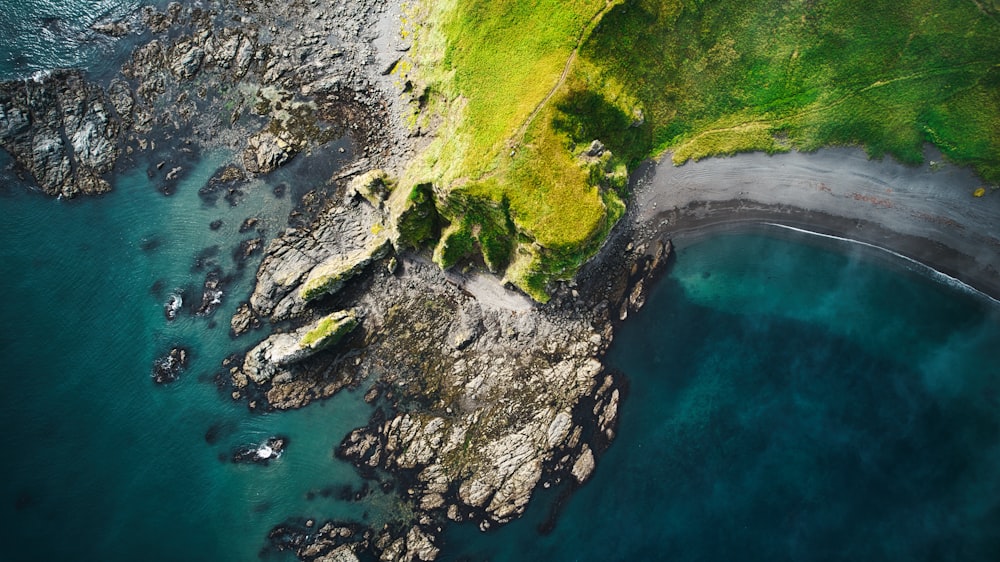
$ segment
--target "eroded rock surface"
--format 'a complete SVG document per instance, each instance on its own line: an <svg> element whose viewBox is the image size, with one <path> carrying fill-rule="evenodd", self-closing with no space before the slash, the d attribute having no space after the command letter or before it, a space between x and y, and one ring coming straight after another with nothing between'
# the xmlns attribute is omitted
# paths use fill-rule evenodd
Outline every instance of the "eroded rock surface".
<svg viewBox="0 0 1000 562"><path fill-rule="evenodd" d="M278 330L254 343L244 358L226 358L233 395L255 409L299 408L351 386L364 386L377 408L368 425L343 436L330 436L331 447L367 475L378 469L409 483L402 491L407 519L385 529L307 519L277 526L269 536L273 548L293 551L302 560L433 560L439 553L438 537L445 520L474 520L485 528L520 516L538 486L585 482L615 431L622 380L599 362L611 341L614 323L642 304L646 285L667 254L665 247L615 248L585 270L577 287L561 287L547 306L534 305L490 276L443 272L424 255L398 251L386 242L391 227L385 204L393 187L388 173L398 172L410 152L409 132L400 124L399 97L382 71L407 47L385 40L399 30L398 4L372 0L271 1L224 0L146 9L127 26L105 21L99 29L108 34L147 33L149 40L137 47L118 75L99 85L78 72L57 72L41 82L17 81L0 84L0 145L13 156L19 171L50 195L70 196L107 192L113 169L152 159L148 174L171 194L201 150L224 147L235 155L201 191L208 205L222 194L234 205L248 179L271 171L349 131L362 158L330 181L341 189L333 201L314 193L303 198L295 225L267 245L255 289L230 322L235 337L266 323ZM364 320L337 342L304 352L303 340L324 318L346 309ZM225 276L210 270L195 312L210 315L221 302ZM187 360L180 347L159 361L163 382L174 379ZM238 250L237 259L261 250L262 240L252 237Z"/></svg>
<svg viewBox="0 0 1000 562"><path fill-rule="evenodd" d="M218 0L192 4L171 3L163 12L147 6L127 21L101 21L95 28L108 35L147 34L150 39L136 47L118 75L103 83L92 82L80 71L57 71L38 79L14 80L0 84L0 145L13 156L21 175L32 178L46 195L69 197L110 191L110 173L124 158L132 162L136 155L169 149L175 153L200 147L225 147L244 155L234 163L251 174L265 174L290 161L297 154L322 145L350 131L362 145L366 157L405 159L404 133L396 114L387 111L387 99L377 83L385 78L366 64L373 58L378 31L370 25L386 8L376 0L276 3L263 0ZM165 172L177 167L170 161Z"/></svg>

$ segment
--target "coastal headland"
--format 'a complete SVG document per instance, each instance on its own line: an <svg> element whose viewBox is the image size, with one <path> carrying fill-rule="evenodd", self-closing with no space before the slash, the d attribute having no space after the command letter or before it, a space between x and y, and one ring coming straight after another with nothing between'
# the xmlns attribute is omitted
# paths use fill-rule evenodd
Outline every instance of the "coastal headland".
<svg viewBox="0 0 1000 562"><path fill-rule="evenodd" d="M839 148L768 156L760 152L675 165L667 159L639 166L626 190L626 171L654 151L653 127L667 127L662 108L609 78L594 100L584 90L608 36L602 17L631 21L633 14L620 2L575 3L542 67L551 83L516 77L524 90L504 102L517 106L490 138L489 105L465 95L484 89L497 53L477 53L480 43L452 53L452 61L468 54L473 71L436 90L455 75L420 76L422 57L435 52L434 35L412 39L407 17L436 17L390 1L274 2L242 0L144 10L120 29L144 38L118 76L98 83L76 70L5 83L0 90L0 140L21 173L51 197L99 194L113 188L115 174L136 164L139 155L160 161L149 170L169 196L191 152L221 146L237 154L205 187L205 193L236 195L248 180L315 152L346 132L360 148L354 164L304 191L292 225L265 246L253 293L245 296L229 327L246 352L226 359L220 379L228 394L255 412L300 408L349 388L361 388L376 410L366 426L329 438L336 455L399 496L402 509L393 524L373 529L352 521L316 521L309 513L276 526L268 538L270 548L293 551L302 560L432 560L439 554L441 529L450 521L475 521L483 531L521 516L538 487L583 485L614 436L627 381L602 363L618 325L643 304L647 290L669 263L672 234L736 222L772 222L866 242L917 260L998 297L1000 194L970 170L932 154L924 165L870 159L858 148ZM813 126L797 120L807 109L747 132L729 127L671 136L690 158L748 150L787 151L788 130ZM858 143L853 133L808 131L810 143ZM882 90L888 83L859 86L841 105ZM574 121L592 109L609 118L594 126ZM992 73L994 61L972 61L962 71ZM478 24L478 13L463 13L446 22ZM533 193L519 189L539 179L551 182ZM719 44L722 56L734 52L732 44ZM965 160L984 164L978 152ZM490 64L475 68L477 55ZM978 81L967 91L981 95Z"/></svg>

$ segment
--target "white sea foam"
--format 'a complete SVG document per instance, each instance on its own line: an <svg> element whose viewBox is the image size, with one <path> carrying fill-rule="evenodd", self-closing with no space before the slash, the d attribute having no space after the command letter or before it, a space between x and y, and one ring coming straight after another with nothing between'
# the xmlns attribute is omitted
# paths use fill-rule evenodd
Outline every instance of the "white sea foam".
<svg viewBox="0 0 1000 562"><path fill-rule="evenodd" d="M866 242L829 234L821 233L797 227L776 223L766 223L766 225L793 231L818 237L836 240L871 248L894 256L914 265L937 281L955 289L986 299L995 304L1000 305L1000 301L956 278L935 269L917 260L884 247Z"/></svg>

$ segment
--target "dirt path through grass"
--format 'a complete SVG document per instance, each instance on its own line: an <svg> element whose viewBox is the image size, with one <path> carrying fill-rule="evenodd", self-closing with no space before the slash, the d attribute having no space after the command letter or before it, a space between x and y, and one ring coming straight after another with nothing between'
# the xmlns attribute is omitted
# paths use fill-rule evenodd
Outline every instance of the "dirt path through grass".
<svg viewBox="0 0 1000 562"><path fill-rule="evenodd" d="M604 7L595 14L587 23L581 31L576 44L566 62L559 78L547 94L532 111L509 142L510 148L514 149L520 145L527 130L537 116L564 84L578 55L579 50L593 28L617 3L612 0L607 0Z"/></svg>
<svg viewBox="0 0 1000 562"><path fill-rule="evenodd" d="M710 135L754 129L763 126L773 126L792 122L807 116L831 110L858 96L875 89L906 81L959 72L976 65L1000 67L1000 64L993 63L993 61L973 61L962 65L941 68L929 69L925 71L883 80L876 81L869 85L847 94L831 102L772 119L760 119L743 122L738 125L703 130L686 140L681 146L691 143Z"/></svg>

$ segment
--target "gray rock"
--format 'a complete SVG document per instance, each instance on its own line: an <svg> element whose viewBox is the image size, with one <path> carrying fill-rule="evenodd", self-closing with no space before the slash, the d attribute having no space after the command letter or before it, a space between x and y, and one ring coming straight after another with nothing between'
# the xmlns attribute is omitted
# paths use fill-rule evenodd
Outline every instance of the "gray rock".
<svg viewBox="0 0 1000 562"><path fill-rule="evenodd" d="M188 79L194 76L201 68L202 63L205 57L205 51L199 46L188 43L180 43L174 47L170 65L171 70L177 78Z"/></svg>
<svg viewBox="0 0 1000 562"><path fill-rule="evenodd" d="M298 150L290 136L287 132L277 135L266 129L249 138L243 157L244 164L248 171L255 173L265 174L270 172L291 160Z"/></svg>

